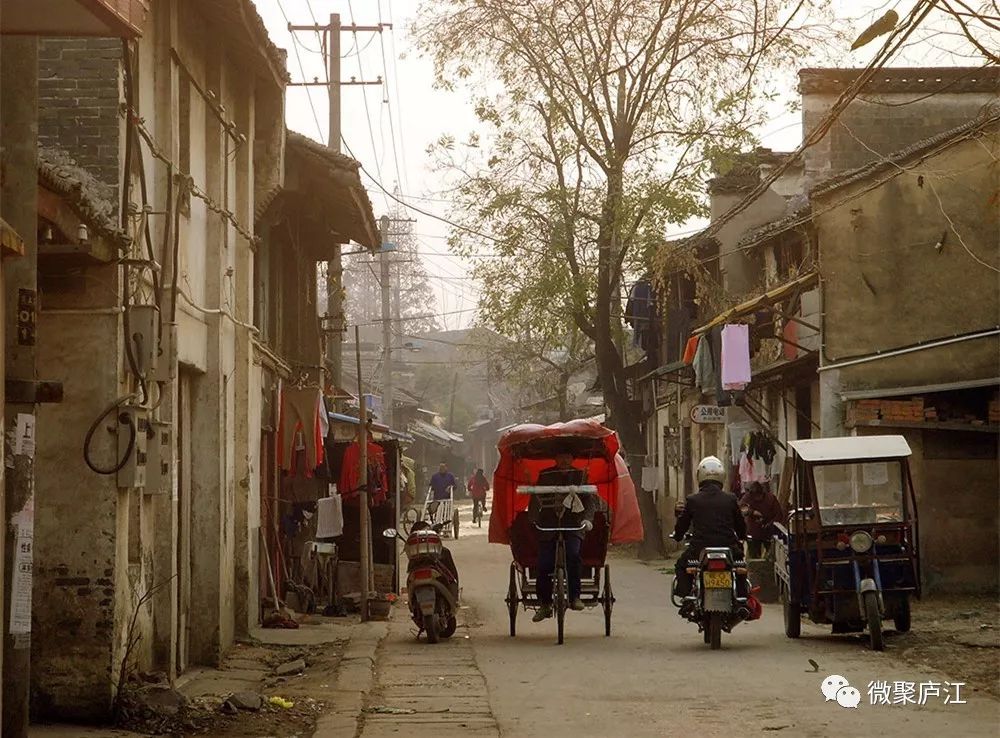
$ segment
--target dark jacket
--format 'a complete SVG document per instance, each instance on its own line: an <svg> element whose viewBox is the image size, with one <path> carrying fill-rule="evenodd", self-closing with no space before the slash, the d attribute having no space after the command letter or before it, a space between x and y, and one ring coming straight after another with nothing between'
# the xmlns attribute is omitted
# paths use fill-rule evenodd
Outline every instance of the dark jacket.
<svg viewBox="0 0 1000 738"><path fill-rule="evenodd" d="M592 520L597 507L596 496L592 494L578 495L584 507L583 511L575 513L561 505L567 495L560 493L550 495L533 495L528 510L531 521L542 528L574 528L580 526L583 520ZM586 485L586 473L581 469L562 470L554 466L540 472L536 486ZM538 531L539 541L553 540L557 534L553 532ZM586 529L564 534L574 535L582 539L586 536Z"/></svg>
<svg viewBox="0 0 1000 738"><path fill-rule="evenodd" d="M746 538L747 534L745 521L735 496L724 491L720 483L711 481L702 484L698 492L688 497L683 511L678 518L673 537L680 542L690 527L694 530L689 547L690 551L699 551L706 547L733 547Z"/></svg>
<svg viewBox="0 0 1000 738"><path fill-rule="evenodd" d="M771 538L773 524L782 519L783 513L781 505L774 494L766 491L762 491L758 493L746 492L740 500L741 507L747 508L746 517L748 532L749 536L756 540L765 540Z"/></svg>

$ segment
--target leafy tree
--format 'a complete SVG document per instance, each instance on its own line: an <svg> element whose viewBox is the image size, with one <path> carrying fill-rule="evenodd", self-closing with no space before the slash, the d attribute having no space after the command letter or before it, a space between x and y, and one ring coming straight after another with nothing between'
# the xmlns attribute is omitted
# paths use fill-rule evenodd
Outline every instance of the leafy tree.
<svg viewBox="0 0 1000 738"><path fill-rule="evenodd" d="M503 334L516 335L524 328L561 334L569 324L592 341L610 424L617 429L634 465L645 446L639 416L630 399L625 373L627 360L622 317L622 295L630 279L643 273L667 226L706 213L699 194L711 154L751 143L748 131L765 119L764 104L776 95L781 81L774 69L799 62L827 35L828 28L817 15L819 0L436 0L423 4L414 34L422 49L433 58L439 85L470 90L482 130L463 144L444 136L435 148L441 162L454 176L455 217L464 230L454 230L453 249L464 256L484 256L475 271L485 284L481 307L484 322ZM646 530L645 555L663 548L651 493L640 498Z"/></svg>

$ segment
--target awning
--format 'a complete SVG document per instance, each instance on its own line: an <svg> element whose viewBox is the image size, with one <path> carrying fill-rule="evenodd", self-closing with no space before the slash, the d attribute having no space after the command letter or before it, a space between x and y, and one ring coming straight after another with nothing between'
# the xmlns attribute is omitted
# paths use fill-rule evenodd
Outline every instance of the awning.
<svg viewBox="0 0 1000 738"><path fill-rule="evenodd" d="M678 373L689 367L690 365L681 360L660 367L638 378L637 382L642 382L649 379L658 378L671 374Z"/></svg>
<svg viewBox="0 0 1000 738"><path fill-rule="evenodd" d="M134 38L139 36L148 11L147 4L140 0L3 0L3 9L0 13L0 34L22 34L57 37L91 36L117 38Z"/></svg>
<svg viewBox="0 0 1000 738"><path fill-rule="evenodd" d="M370 427L372 431L386 435L399 440L412 441L413 437L409 433L393 429L383 424L375 422L371 422ZM357 426L360 424L359 418L339 413L330 412L328 415L331 422Z"/></svg>
<svg viewBox="0 0 1000 738"><path fill-rule="evenodd" d="M286 141L286 156L299 164L297 172L286 165L286 190L314 199L322 206L322 213L342 242L353 241L371 250L379 248L380 240L372 206L360 177L360 163L296 132L288 131Z"/></svg>
<svg viewBox="0 0 1000 738"><path fill-rule="evenodd" d="M774 305L789 297L797 290L806 288L818 283L818 272L814 271L790 281L759 296L734 307L720 314L707 324L694 330L693 334L702 334L717 326L729 323L734 320Z"/></svg>
<svg viewBox="0 0 1000 738"><path fill-rule="evenodd" d="M919 395L966 389L1000 386L1000 377L995 377L972 380L926 385L847 391L841 393L841 399L845 401Z"/></svg>
<svg viewBox="0 0 1000 738"><path fill-rule="evenodd" d="M442 446L449 447L454 444L461 443L465 440L461 435L452 433L446 430L420 420L413 420L410 424L409 428L413 435L418 436Z"/></svg>

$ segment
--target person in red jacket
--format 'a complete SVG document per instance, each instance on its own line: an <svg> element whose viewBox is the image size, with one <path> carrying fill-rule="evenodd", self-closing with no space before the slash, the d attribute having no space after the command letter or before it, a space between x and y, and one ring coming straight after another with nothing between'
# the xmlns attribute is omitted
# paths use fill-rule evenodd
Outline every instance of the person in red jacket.
<svg viewBox="0 0 1000 738"><path fill-rule="evenodd" d="M491 487L486 477L482 468L478 468L472 477L468 480L467 487L475 506L481 507L482 512L487 512L486 501L486 496Z"/></svg>

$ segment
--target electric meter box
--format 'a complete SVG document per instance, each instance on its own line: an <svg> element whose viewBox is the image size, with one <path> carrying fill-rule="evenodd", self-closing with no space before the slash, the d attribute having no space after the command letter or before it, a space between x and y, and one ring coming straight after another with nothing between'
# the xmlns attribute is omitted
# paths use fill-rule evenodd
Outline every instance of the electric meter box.
<svg viewBox="0 0 1000 738"><path fill-rule="evenodd" d="M129 335L127 338L130 342L140 377L146 379L152 379L157 370L159 351L159 309L154 305L133 305L128 308Z"/></svg>
<svg viewBox="0 0 1000 738"><path fill-rule="evenodd" d="M149 437L147 449L146 476L144 491L148 494L168 494L172 492L172 467L173 459L171 450L172 428L170 423L158 420L154 420L149 423Z"/></svg>
<svg viewBox="0 0 1000 738"><path fill-rule="evenodd" d="M144 488L146 483L147 461L147 445L149 429L146 410L140 407L122 406L117 413L117 433L118 459L124 463L117 473L117 483L119 488ZM130 439L134 438L134 444Z"/></svg>

